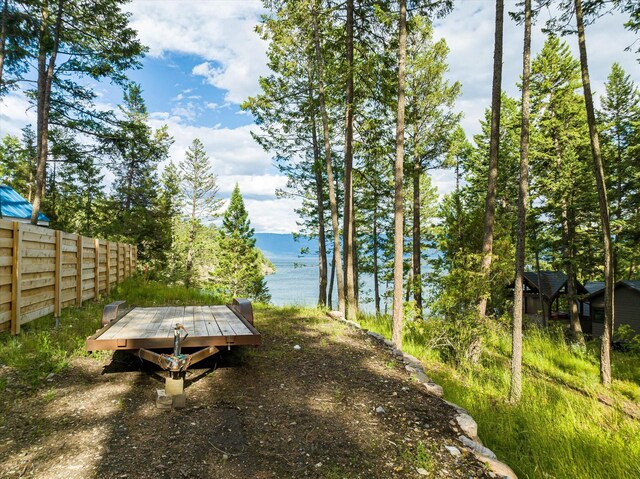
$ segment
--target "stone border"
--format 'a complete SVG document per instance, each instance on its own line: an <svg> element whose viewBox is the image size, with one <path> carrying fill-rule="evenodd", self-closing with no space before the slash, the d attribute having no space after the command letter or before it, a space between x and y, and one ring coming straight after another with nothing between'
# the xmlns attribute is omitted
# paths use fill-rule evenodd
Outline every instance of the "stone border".
<svg viewBox="0 0 640 479"><path fill-rule="evenodd" d="M458 405L443 399L444 392L442 387L428 377L420 360L396 348L393 342L389 341L381 334L362 328L360 324L354 321L345 319L343 314L339 311L330 311L326 314L332 319L346 324L351 327L364 333L377 342L390 350L391 354L403 362L407 371L421 384L428 394L439 398L456 411L452 425L459 427L463 434L459 436L458 440L463 447L475 455L479 460L487 465L494 477L501 479L517 479L516 475L509 466L497 460L495 453L483 445L478 435L477 423L465 409Z"/></svg>

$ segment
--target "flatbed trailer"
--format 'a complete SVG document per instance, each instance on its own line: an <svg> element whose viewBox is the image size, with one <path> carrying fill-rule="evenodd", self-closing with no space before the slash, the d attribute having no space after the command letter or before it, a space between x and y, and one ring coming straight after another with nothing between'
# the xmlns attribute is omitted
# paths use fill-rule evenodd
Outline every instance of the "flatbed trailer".
<svg viewBox="0 0 640 479"><path fill-rule="evenodd" d="M120 301L109 304L103 309L102 328L86 339L86 347L87 351L108 350L124 350L156 364L170 373L166 381L166 394L170 397L183 395L183 378L188 367L219 352L220 348L240 346L259 346L261 342L260 334L253 325L253 314L251 302L241 299L234 299L230 305L198 306L140 307L128 307L126 302ZM187 354L182 353L183 347L197 350ZM156 351L172 349L172 354Z"/></svg>

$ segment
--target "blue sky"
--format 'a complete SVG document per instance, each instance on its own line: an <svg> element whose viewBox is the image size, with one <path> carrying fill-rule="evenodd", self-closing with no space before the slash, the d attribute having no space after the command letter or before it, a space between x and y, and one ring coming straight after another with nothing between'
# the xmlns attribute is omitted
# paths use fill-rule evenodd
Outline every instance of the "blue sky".
<svg viewBox="0 0 640 479"><path fill-rule="evenodd" d="M269 157L251 138L251 131L257 131L251 117L240 110L239 105L246 97L259 93L258 78L269 73L266 64L266 43L253 31L263 10L261 2L250 0L218 0L182 1L135 0L126 7L132 13L131 22L149 51L142 69L131 73L131 79L141 84L153 127L167 124L175 141L170 153L172 161L179 162L193 139L197 137L203 141L219 179L220 196L227 199L235 183L239 182L255 231L286 233L297 230L295 213L296 199L275 199L275 189L285 187L286 179L278 174ZM434 30L436 38L444 37L450 48L450 79L462 81L463 93L456 107L464 113L463 126L469 135L479 132L479 120L490 102L493 44L494 3L489 0L463 0L457 2L453 13L436 23ZM639 66L634 55L623 50L637 38L623 29L624 16L606 16L586 30L593 86L597 96L601 93L613 61L617 61L640 84ZM522 34L520 27L506 18L503 89L513 96L519 95L516 85L521 69ZM22 95L18 91L4 98L0 106L0 135L17 132L27 123L35 124L33 112ZM113 108L121 101L121 93L108 84L98 85L102 108ZM433 179L442 195L454 187L451 172L436 171ZM544 11L533 35L533 54L541 49L544 38L539 28L548 13ZM577 56L577 40L569 36L567 40ZM507 10L516 4L506 1Z"/></svg>

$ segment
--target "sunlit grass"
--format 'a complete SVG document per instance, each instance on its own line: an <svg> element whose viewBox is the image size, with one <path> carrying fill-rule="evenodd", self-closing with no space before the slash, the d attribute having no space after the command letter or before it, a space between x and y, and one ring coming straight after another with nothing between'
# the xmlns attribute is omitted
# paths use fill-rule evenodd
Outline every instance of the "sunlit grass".
<svg viewBox="0 0 640 479"><path fill-rule="evenodd" d="M612 356L615 381L611 391L607 391L599 383L598 344L590 344L585 351L572 348L560 337L533 329L526 332L524 343L524 380L523 399L517 406L507 402L510 378L509 360L511 347L509 334L497 328L492 330L487 341L487 350L479 366L457 369L439 359L439 355L428 349L410 333L403 335L403 349L423 361L428 372L444 389L446 398L466 408L478 422L480 435L484 442L522 478L552 477L557 478L636 478L640 469L640 422L624 414L618 406L629 398L637 401L640 397L640 357L628 353L614 352ZM361 326L391 337L391 320L364 315L360 319ZM597 395L606 395L616 403L616 407L606 406L597 400Z"/></svg>

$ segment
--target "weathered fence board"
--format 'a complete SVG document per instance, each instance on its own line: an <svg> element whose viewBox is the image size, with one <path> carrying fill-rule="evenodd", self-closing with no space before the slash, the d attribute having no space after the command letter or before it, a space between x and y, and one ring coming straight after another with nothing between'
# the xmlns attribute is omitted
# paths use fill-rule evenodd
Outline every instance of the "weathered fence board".
<svg viewBox="0 0 640 479"><path fill-rule="evenodd" d="M10 330L14 334L19 334L21 325L50 313L59 314L63 308L81 305L84 300L98 298L135 271L137 251L136 246L96 239L17 222L0 220L0 331Z"/></svg>

